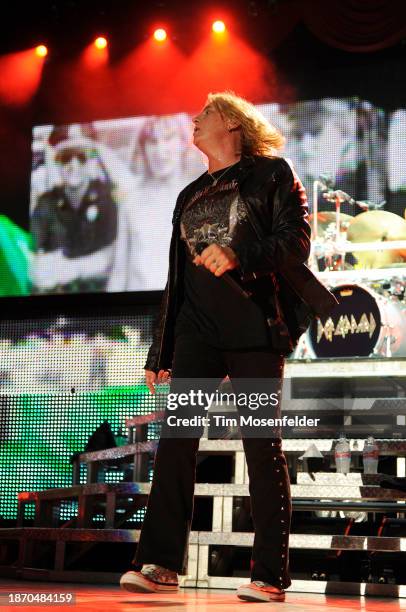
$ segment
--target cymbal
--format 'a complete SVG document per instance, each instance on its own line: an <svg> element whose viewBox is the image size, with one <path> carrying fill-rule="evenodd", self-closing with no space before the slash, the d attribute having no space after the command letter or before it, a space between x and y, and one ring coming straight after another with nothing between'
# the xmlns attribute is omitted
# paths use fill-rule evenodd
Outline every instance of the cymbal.
<svg viewBox="0 0 406 612"><path fill-rule="evenodd" d="M317 214L317 226L318 224L317 233L318 237L323 237L328 226L336 223L336 213L333 211L319 211ZM346 232L350 222L353 218L351 215L340 213L340 232ZM314 215L312 213L309 217L309 221L313 227L313 219Z"/></svg>
<svg viewBox="0 0 406 612"><path fill-rule="evenodd" d="M396 214L387 211L377 210L372 210L360 214L353 218L350 223L347 232L347 239L352 242L377 242L376 250L372 251L358 252L353 252L354 257L358 260L358 264L365 268L376 268L387 267L392 264L406 262L406 250L395 250L379 251L379 242L398 240L406 240L406 220Z"/></svg>

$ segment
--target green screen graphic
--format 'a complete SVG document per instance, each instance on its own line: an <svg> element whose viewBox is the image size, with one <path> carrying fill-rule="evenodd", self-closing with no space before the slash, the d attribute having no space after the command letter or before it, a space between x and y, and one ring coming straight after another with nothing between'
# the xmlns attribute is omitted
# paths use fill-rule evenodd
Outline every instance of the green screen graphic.
<svg viewBox="0 0 406 612"><path fill-rule="evenodd" d="M155 409L156 401L144 384L144 366L154 318L151 314L113 319L105 317L87 319L71 319L4 321L0 325L0 519L12 519L16 517L18 492L70 486L72 482L72 466L69 459L75 452L83 451L90 436L104 421L108 421L114 433L126 434L125 419L132 416L149 413ZM102 477L111 482L122 480L124 471L111 468ZM62 518L68 519L74 512L74 505L68 502L62 510ZM152 428L150 437L156 437Z"/></svg>
<svg viewBox="0 0 406 612"><path fill-rule="evenodd" d="M29 295L31 292L31 282L29 278L29 269L32 259L34 250L33 239L31 235L12 222L9 218L4 215L0 215L0 296L12 296Z"/></svg>

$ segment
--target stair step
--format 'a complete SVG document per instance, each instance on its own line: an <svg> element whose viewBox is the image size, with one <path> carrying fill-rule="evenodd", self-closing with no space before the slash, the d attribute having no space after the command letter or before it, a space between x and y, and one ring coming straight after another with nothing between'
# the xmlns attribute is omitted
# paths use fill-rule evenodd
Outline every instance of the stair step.
<svg viewBox="0 0 406 612"><path fill-rule="evenodd" d="M157 446L158 440L151 440L144 442L139 442L109 449L84 453L81 453L78 457L79 463L88 463L96 461L102 461L119 459L142 453L154 453ZM311 444L315 444L319 451L326 455L334 454L334 447L337 440L329 439L283 439L283 450L285 454L290 453L304 453ZM210 453L231 453L244 450L240 439L232 440L223 440L205 439L201 438L199 446L199 452ZM406 439L382 439L377 441L381 455L390 455L394 456L400 454L406 454ZM358 450L352 450L353 455L361 454L364 443L364 439L349 439L351 449L353 449L355 442L358 446Z"/></svg>
<svg viewBox="0 0 406 612"><path fill-rule="evenodd" d="M141 530L125 529L73 529L51 528L0 528L0 541L18 539L42 541L84 542L88 543L93 542L138 543ZM289 540L289 549L318 549L358 551L362 550L386 552L406 552L406 538L400 537L337 535L305 534L291 533ZM235 546L252 547L254 534L250 532L221 532L193 531L190 534L189 544Z"/></svg>
<svg viewBox="0 0 406 612"><path fill-rule="evenodd" d="M379 500L406 500L406 491L398 491L391 489L387 489L372 485L362 485L342 484L337 489L337 484L301 484L291 485L291 491L292 497L301 499L354 500L370 501ZM22 492L18 494L18 501L25 503L29 502L75 498L82 496L101 496L114 492L117 496L148 495L151 487L151 483L139 483L127 482L114 484L99 483L84 485L76 485L72 487L33 492ZM195 496L220 497L249 496L248 484L237 484L229 483L225 484L203 483L196 483L195 488Z"/></svg>

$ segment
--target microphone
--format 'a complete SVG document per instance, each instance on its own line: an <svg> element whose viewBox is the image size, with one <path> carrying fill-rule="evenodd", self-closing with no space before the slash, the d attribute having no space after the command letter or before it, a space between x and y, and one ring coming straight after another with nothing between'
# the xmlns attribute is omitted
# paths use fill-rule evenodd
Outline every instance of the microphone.
<svg viewBox="0 0 406 612"><path fill-rule="evenodd" d="M357 202L350 195L345 192L341 190L329 190L328 192L324 193L323 194L323 198L331 202L335 202L337 198L338 198L340 202L347 202L352 205L355 205Z"/></svg>
<svg viewBox="0 0 406 612"><path fill-rule="evenodd" d="M385 200L379 203L375 203L369 200L362 201L358 201L353 198L347 193L340 190L330 190L323 194L323 198L331 202L335 202L337 197L340 202L347 202L353 206L355 205L365 211L372 210L379 210L386 204Z"/></svg>
<svg viewBox="0 0 406 612"><path fill-rule="evenodd" d="M250 295L242 289L238 283L226 272L217 278L223 278L226 283L241 295L246 298L250 298ZM195 250L199 256L203 251L203 250L209 246L209 243L204 241L198 241L195 246Z"/></svg>
<svg viewBox="0 0 406 612"><path fill-rule="evenodd" d="M366 201L356 201L356 204L364 210L366 211L371 210L379 210L383 208L386 203L386 200L381 201L383 202L377 203L373 202L369 200L364 200Z"/></svg>

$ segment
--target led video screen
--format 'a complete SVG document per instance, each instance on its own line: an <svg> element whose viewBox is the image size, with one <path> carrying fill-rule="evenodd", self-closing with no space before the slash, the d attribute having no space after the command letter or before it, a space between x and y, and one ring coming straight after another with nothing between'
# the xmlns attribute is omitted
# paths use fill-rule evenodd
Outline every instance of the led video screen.
<svg viewBox="0 0 406 612"><path fill-rule="evenodd" d="M149 393L144 381L144 363L151 340L154 315L140 314L135 316L79 318L31 319L0 321L0 520L16 519L17 509L17 494L22 491L42 490L47 488L71 486L73 474L70 460L73 454L84 450L88 439L103 422L108 421L118 445L125 443L126 418L149 413L159 408L161 389L155 397ZM102 477L107 482L118 482L127 476L125 470L112 467ZM74 502L65 502L61 516L67 520L75 514ZM149 429L151 439L157 436L153 423ZM85 469L80 480L85 482Z"/></svg>
<svg viewBox="0 0 406 612"><path fill-rule="evenodd" d="M35 127L33 133L33 156L34 162L31 185L31 228L36 248L31 274L34 292L71 292L160 290L165 285L172 212L177 195L182 188L204 170L203 160L191 143L191 121L186 114L162 117L138 117L127 119L95 122L89 125L49 126Z"/></svg>
<svg viewBox="0 0 406 612"><path fill-rule="evenodd" d="M192 143L192 115L183 113L167 116L135 117L61 126L36 126L33 130L33 157L30 212L32 245L28 269L30 292L35 294L89 292L112 292L162 290L166 282L172 214L177 195L183 187L206 170L204 158ZM287 137L283 155L291 160L306 188L311 208L313 181L321 177L358 200L367 200L377 203L384 202L388 183L388 162L392 188L404 187L390 161L394 155L388 149L398 146L391 133L405 123L404 115L394 116L388 130L386 114L368 103L355 99L326 99L285 105L263 104L257 107ZM318 210L333 210L333 204L321 199ZM355 215L354 205L343 203L342 212Z"/></svg>

